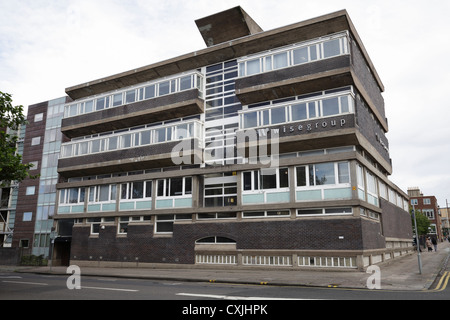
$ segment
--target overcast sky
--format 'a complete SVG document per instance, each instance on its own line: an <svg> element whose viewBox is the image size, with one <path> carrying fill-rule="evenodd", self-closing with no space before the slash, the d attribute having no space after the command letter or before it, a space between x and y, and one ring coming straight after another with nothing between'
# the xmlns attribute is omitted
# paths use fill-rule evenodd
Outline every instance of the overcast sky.
<svg viewBox="0 0 450 320"><path fill-rule="evenodd" d="M446 207L446 199L450 199L450 105L447 98L450 82L450 35L450 0L320 0L310 1L288 0L232 0L163 0L0 0L0 91L11 93L15 104L29 105L65 96L65 88L178 56L205 48L203 40L195 24L194 20L240 5L266 31L343 9L347 10L385 86L384 96L389 127L388 137L394 173L390 179L406 192L408 187L419 186L425 195L436 195L441 207Z"/></svg>

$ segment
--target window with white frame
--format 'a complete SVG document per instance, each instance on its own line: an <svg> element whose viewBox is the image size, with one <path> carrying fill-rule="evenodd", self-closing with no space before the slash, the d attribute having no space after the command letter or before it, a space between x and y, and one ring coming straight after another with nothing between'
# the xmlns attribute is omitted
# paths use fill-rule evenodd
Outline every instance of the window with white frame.
<svg viewBox="0 0 450 320"><path fill-rule="evenodd" d="M34 195L35 193L35 186L30 186L26 188L26 195Z"/></svg>
<svg viewBox="0 0 450 320"><path fill-rule="evenodd" d="M430 205L431 203L431 199L429 198L424 198L423 200L423 204L426 205Z"/></svg>
<svg viewBox="0 0 450 320"><path fill-rule="evenodd" d="M75 204L84 203L85 199L85 190L86 189L83 187L78 188L60 189L60 198L59 203L62 204Z"/></svg>
<svg viewBox="0 0 450 320"><path fill-rule="evenodd" d="M102 224L112 224L115 222L115 218L113 217L105 217L103 218L87 218L86 221L89 225L90 223L90 234L93 235L98 235Z"/></svg>
<svg viewBox="0 0 450 320"><path fill-rule="evenodd" d="M242 172L243 176L242 180L243 182L242 191L251 191L273 189L289 188L289 179L288 168L272 168L268 169L264 169Z"/></svg>
<svg viewBox="0 0 450 320"><path fill-rule="evenodd" d="M41 137L35 137L33 138L32 139L31 144L32 146L39 145L40 143Z"/></svg>
<svg viewBox="0 0 450 320"><path fill-rule="evenodd" d="M307 187L344 184L350 184L349 162L338 162L334 163L332 162L330 163L313 164L304 166L296 167L296 183L297 187Z"/></svg>
<svg viewBox="0 0 450 320"><path fill-rule="evenodd" d="M325 59L349 53L349 46L346 32L340 34L332 35L328 37L301 43L288 47L256 56L243 58L238 60L239 64L239 76L244 77L288 67Z"/></svg>
<svg viewBox="0 0 450 320"><path fill-rule="evenodd" d="M237 204L237 191L236 172L229 172L227 173L219 173L215 174L205 175L204 180L204 207L212 207L233 206Z"/></svg>
<svg viewBox="0 0 450 320"><path fill-rule="evenodd" d="M130 217L120 217L119 219L118 230L118 234L127 234L128 232L128 227L129 223L149 222L151 219L151 217L149 216L132 216Z"/></svg>
<svg viewBox="0 0 450 320"><path fill-rule="evenodd" d="M240 129L246 129L293 122L317 118L321 118L343 114L352 113L354 108L354 97L350 94L345 94L341 95L331 94L315 99L307 98L303 99L300 95L299 100L295 100L286 105L286 104L273 105L255 110L250 109L240 112Z"/></svg>
<svg viewBox="0 0 450 320"><path fill-rule="evenodd" d="M132 182L126 183L121 185L121 199L125 200L132 199L142 199L147 198L147 199L152 197L152 181L135 181L137 182Z"/></svg>
<svg viewBox="0 0 450 320"><path fill-rule="evenodd" d="M107 202L115 201L116 197L116 187L115 183L110 185L101 185L93 186L89 187L89 195L88 200L90 203Z"/></svg>
<svg viewBox="0 0 450 320"><path fill-rule="evenodd" d="M192 177L179 177L175 178L170 178L157 180L157 197L172 197L190 195L192 194Z"/></svg>
<svg viewBox="0 0 450 320"><path fill-rule="evenodd" d="M290 211L288 210L276 210L272 211L257 211L243 212L243 218L275 218L290 217Z"/></svg>
<svg viewBox="0 0 450 320"><path fill-rule="evenodd" d="M431 220L435 219L435 213L433 209L424 209L423 208L422 213L428 217L428 219L433 219Z"/></svg>
<svg viewBox="0 0 450 320"><path fill-rule="evenodd" d="M193 71L188 73L175 76L169 79L153 81L146 84L144 86L136 87L119 92L114 93L110 93L105 96L100 97L77 102L72 102L66 105L65 106L64 116L65 118L87 113L98 111L105 109L119 106L153 98L182 91L196 88L201 90L203 79L201 74L195 71Z"/></svg>
<svg viewBox="0 0 450 320"><path fill-rule="evenodd" d="M307 209L298 209L297 212L297 216L306 216L327 215L349 215L353 213L353 211L351 207L343 207L339 208L327 208Z"/></svg>
<svg viewBox="0 0 450 320"><path fill-rule="evenodd" d="M190 214L178 214L174 215L158 215L156 216L155 225L155 234L172 234L173 232L173 225L175 221L192 221L192 215Z"/></svg>

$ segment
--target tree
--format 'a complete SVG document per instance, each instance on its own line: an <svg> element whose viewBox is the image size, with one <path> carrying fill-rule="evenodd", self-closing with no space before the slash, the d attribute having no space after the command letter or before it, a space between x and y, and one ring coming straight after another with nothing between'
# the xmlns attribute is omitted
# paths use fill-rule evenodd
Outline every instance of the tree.
<svg viewBox="0 0 450 320"><path fill-rule="evenodd" d="M428 234L430 225L431 225L430 221L427 216L418 210L415 210L415 214L417 223L418 235L424 235ZM414 217L412 213L411 214L411 218L413 229L414 227ZM412 212L412 209L409 211Z"/></svg>
<svg viewBox="0 0 450 320"><path fill-rule="evenodd" d="M11 95L0 91L0 187L4 187L10 185L11 181L15 181L19 182L28 177L35 178L39 176L32 176L28 173L33 164L23 164L21 155L16 152L16 145L18 138L17 134L7 132L18 130L20 126L27 124L26 119L23 113L23 106L13 106Z"/></svg>

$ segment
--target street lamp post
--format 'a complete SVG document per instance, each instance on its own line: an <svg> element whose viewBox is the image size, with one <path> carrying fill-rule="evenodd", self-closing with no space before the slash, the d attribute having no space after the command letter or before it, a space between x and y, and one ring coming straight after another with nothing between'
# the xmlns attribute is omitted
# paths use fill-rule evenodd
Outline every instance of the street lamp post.
<svg viewBox="0 0 450 320"><path fill-rule="evenodd" d="M418 255L418 259L419 273L422 274L422 265L420 249L420 243L418 235L417 220L416 222L415 207L413 203L412 207L414 220L416 237L417 247Z"/></svg>

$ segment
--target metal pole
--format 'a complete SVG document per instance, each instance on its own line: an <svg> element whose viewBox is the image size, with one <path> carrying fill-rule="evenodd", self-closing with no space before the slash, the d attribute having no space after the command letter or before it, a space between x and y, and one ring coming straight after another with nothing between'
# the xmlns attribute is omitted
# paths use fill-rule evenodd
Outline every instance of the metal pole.
<svg viewBox="0 0 450 320"><path fill-rule="evenodd" d="M416 217L415 212L415 208L414 204L412 205L413 211L414 221L416 234L416 238L418 254L418 259L419 273L422 274L422 265L420 249L420 242L418 232Z"/></svg>

